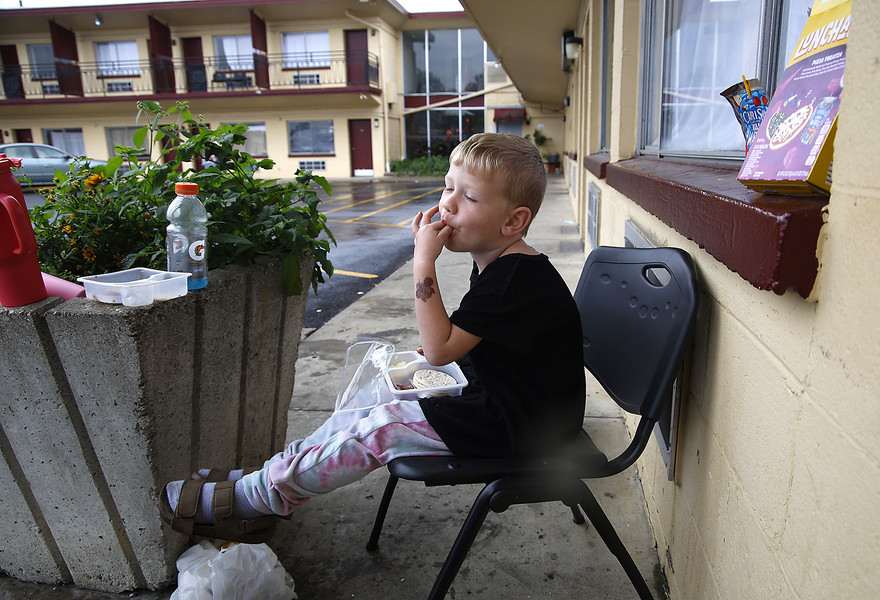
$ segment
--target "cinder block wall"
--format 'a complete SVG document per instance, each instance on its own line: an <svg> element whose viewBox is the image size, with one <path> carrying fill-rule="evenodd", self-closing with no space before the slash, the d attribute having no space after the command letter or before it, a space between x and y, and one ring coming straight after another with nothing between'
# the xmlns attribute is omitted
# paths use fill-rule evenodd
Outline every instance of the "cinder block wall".
<svg viewBox="0 0 880 600"><path fill-rule="evenodd" d="M876 110L880 79L880 36L880 3L855 0L834 160L834 185L818 250L820 273L809 302L792 291L782 296L752 287L695 245L608 187L603 186L601 243L622 245L625 219L630 219L659 243L684 247L695 257L702 280L704 298L694 349L690 391L685 404L679 444L676 482L667 481L665 463L652 445L639 463L649 514L672 599L703 600L707 598L868 598L880 587L880 573L874 564L880 552L880 451L875 439L880 426L879 318L876 306L880 291L880 263L876 242L880 219L880 184L876 164L880 151L880 118Z"/></svg>
<svg viewBox="0 0 880 600"><path fill-rule="evenodd" d="M45 583L67 583L104 592L163 587L176 581L175 560L187 545L186 538L166 528L158 513L158 494L167 481L184 478L196 468L258 465L284 445L297 354L307 296L283 297L277 262L211 271L208 289L178 299L133 309L79 298L65 302L53 297L25 307L0 309L0 451L4 459L0 471L0 488L4 509L0 514L0 529L7 533L0 549L0 569L19 579Z"/></svg>

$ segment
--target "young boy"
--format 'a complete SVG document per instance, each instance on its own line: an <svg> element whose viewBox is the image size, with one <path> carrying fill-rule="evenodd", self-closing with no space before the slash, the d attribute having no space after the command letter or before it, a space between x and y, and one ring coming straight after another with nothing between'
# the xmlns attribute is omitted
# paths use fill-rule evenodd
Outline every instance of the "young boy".
<svg viewBox="0 0 880 600"><path fill-rule="evenodd" d="M170 482L162 496L162 516L177 531L248 542L265 541L272 534L276 516L289 515L298 504L354 481L401 456L449 455L490 457L544 455L574 438L580 429L584 412L585 390L579 314L567 286L547 258L523 241L543 199L547 182L544 166L536 147L517 135L479 134L460 144L453 152L439 204L414 218L411 228L415 238L413 265L416 316L423 355L434 366L459 361L469 383L460 396L394 401L371 408L336 413L307 439L295 441L254 472L231 471L218 477L203 470L187 481ZM446 314L434 265L444 247L453 252L469 252L473 260L470 288L451 317Z"/></svg>

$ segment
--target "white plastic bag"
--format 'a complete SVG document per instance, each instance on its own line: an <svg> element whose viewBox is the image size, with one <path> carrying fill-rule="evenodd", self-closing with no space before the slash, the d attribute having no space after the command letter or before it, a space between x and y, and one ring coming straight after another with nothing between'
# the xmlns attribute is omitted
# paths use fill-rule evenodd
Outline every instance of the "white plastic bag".
<svg viewBox="0 0 880 600"><path fill-rule="evenodd" d="M170 600L293 600L297 598L294 588L294 581L280 563L272 550L265 544L234 544L218 549L205 540L188 549L177 559L178 577L178 589L171 595Z"/></svg>
<svg viewBox="0 0 880 600"><path fill-rule="evenodd" d="M372 407L392 401L393 397L385 380L385 375L389 361L394 353L394 346L385 340L370 340L356 343L349 347L346 353L346 363L334 410L335 413Z"/></svg>

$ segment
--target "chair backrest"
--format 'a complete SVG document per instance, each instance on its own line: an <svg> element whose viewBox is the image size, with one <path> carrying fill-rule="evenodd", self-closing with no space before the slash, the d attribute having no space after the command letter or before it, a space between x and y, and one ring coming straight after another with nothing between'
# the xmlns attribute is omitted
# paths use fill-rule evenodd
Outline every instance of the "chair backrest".
<svg viewBox="0 0 880 600"><path fill-rule="evenodd" d="M680 369L692 332L698 306L699 297L693 261L687 253L677 248L638 248L598 247L588 256L574 295L582 318L584 364L617 403L628 412L639 414L652 421L658 419Z"/></svg>

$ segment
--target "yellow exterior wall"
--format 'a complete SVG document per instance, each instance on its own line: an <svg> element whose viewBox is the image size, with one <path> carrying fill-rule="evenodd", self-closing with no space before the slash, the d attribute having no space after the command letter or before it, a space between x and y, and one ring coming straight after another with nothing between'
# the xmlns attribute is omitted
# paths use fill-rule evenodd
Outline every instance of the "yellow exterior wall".
<svg viewBox="0 0 880 600"><path fill-rule="evenodd" d="M676 481L667 481L666 465L653 443L638 464L661 563L673 600L738 599L871 598L880 590L880 573L874 564L880 552L880 449L874 440L880 427L880 342L880 318L875 303L880 294L880 263L876 239L880 221L880 182L874 174L880 150L880 120L876 108L880 77L876 59L880 54L880 3L855 0L847 50L846 85L842 98L834 162L834 185L819 246L820 273L809 301L791 291L781 296L757 289L685 238L571 160L567 176L578 214L583 214L588 181L601 188L599 243L623 246L625 222L630 220L657 244L683 247L695 258L701 280L703 302L693 351L689 390L682 409ZM625 21L633 23L632 9L638 2L617 0L616 33L625 36L615 44L615 77L619 77L611 159L633 156L634 125L625 81L636 81ZM595 99L582 93L589 78L573 73L574 113L590 119L567 131L566 150L583 156L598 151L589 133L596 125ZM581 30L589 30L601 3L589 1Z"/></svg>
<svg viewBox="0 0 880 600"><path fill-rule="evenodd" d="M181 94L178 99L189 101L193 114L202 114L212 127L225 122L262 122L266 124L267 152L276 164L274 169L260 172L259 177L292 177L301 160L326 160L327 169L318 173L331 178L351 177L348 131L348 119L379 119L379 127L372 128L373 169L375 175L384 175L388 161L400 157L400 57L399 33L378 18L372 20L377 35L371 35L369 25L356 19L337 19L267 22L267 44L269 53L281 53L281 34L288 31L325 30L329 31L331 52L344 50L344 29L367 29L368 50L378 56L380 63L380 87L383 95L363 97L359 104L341 103L331 95L302 98L292 96L281 105L255 102L251 96L204 99ZM48 128L82 127L86 156L106 160L110 155L104 127L136 126L136 102L101 102L89 106L70 107L64 104L40 104L0 117L0 126L7 142L13 129L31 129L35 142L43 143L42 130ZM288 156L287 121L333 119L335 156ZM149 55L147 40L148 31L145 27L134 30L103 29L94 31L77 31L77 50L81 63L95 63L94 41L137 40L140 60L145 60ZM171 38L201 37L205 57L214 56L213 35L250 34L248 23L212 26L205 23L197 27L171 27ZM15 44L21 63L28 62L27 43L51 43L47 29L46 35L17 40L0 38L0 43ZM178 42L171 48L176 59L183 58L182 44ZM173 105L174 100L159 101L165 108ZM141 72L141 77L150 78L149 72Z"/></svg>

